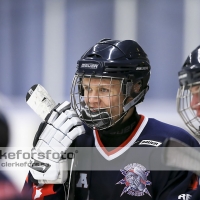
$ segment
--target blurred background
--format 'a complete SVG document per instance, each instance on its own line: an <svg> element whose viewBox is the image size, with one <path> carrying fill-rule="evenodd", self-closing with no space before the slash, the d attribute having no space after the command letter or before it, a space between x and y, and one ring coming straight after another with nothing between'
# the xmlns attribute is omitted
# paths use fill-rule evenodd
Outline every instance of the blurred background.
<svg viewBox="0 0 200 200"><path fill-rule="evenodd" d="M200 6L200 1L196 0L188 1L189 0L177 1L172 0L164 1L128 0L39 0L0 0L0 107L6 116L10 126L11 134L9 146L14 147L32 147L32 141L41 119L29 108L25 101L25 97L27 92L31 86L38 83L44 86L57 103L65 100L69 100L70 88L72 80L76 67L76 63L83 53L98 41L103 38L119 39L120 40L129 39L136 40L143 48L148 55L152 68L150 83L150 89L147 94L144 102L138 106L138 112L165 122L179 126L187 130L176 111L176 94L178 87L178 72L189 53L200 44L200 14L199 10ZM15 170L5 171L19 189L21 189L28 171L25 167L22 171Z"/></svg>

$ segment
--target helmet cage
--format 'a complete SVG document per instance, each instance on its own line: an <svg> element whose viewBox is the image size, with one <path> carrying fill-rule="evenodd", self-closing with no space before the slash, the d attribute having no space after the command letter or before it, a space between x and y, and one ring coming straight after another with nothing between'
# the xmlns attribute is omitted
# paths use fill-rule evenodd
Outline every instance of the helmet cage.
<svg viewBox="0 0 200 200"><path fill-rule="evenodd" d="M132 101L127 104L126 103L127 98L131 96L132 89L134 84L132 81L127 81L127 79L123 78L110 77L102 76L97 76L80 74L76 74L74 77L72 85L71 94L71 99L72 107L76 112L80 119L88 126L100 130L108 128L112 126L118 122L125 116L129 109L137 103L138 103L141 98L145 95L146 91L144 93L144 90L137 95ZM91 98L88 93L87 91L84 95L83 85L82 87L82 81L84 78L88 78L89 82L88 87L90 87L91 79L94 78L98 78L99 80L99 86L101 83L103 78L104 79L110 80L110 88L113 84L112 81L115 80L120 80L120 90L119 94L113 96L117 96L119 97L119 101L118 105L111 105L111 100L109 107L104 108L100 108L100 104L98 107L100 109L97 109L94 113L91 109L85 102L85 98ZM118 108L118 112L117 113L113 113L113 108ZM106 97L111 98L112 98L111 94L110 94ZM99 98L103 97L98 94L97 98ZM113 120L116 119L118 120Z"/></svg>
<svg viewBox="0 0 200 200"><path fill-rule="evenodd" d="M192 98L191 87L196 86L197 84L197 83L195 84L190 84L186 86L184 85L179 87L177 94L177 111L181 117L185 124L189 129L191 132L198 136L200 136L200 118L198 117L195 109L192 109L191 104ZM200 102L200 89L199 87L198 97L199 95L199 101L197 102ZM199 106L200 103L199 103L195 106ZM200 82L199 83L200 85Z"/></svg>
<svg viewBox="0 0 200 200"><path fill-rule="evenodd" d="M132 40L125 40L123 41L107 39L103 39L96 44L83 54L83 56L78 60L77 65L76 73L72 84L71 95L72 108L76 111L81 120L91 127L95 127L97 129L104 129L112 126L122 119L126 114L130 108L143 101L145 95L149 88L148 83L150 75L150 71L151 67L147 55L138 43ZM112 105L108 108L104 109L100 108L96 113L97 108L90 109L90 107L84 103L84 99L91 98L92 93L88 94L84 94L85 91L82 86L82 81L84 77L88 77L91 82L91 78L100 78L100 83L103 78L109 79L111 84L113 79L121 80L120 91L118 95L119 99L119 103L116 107L118 106L120 111L116 114L117 109L113 109ZM111 105L111 100L118 101L115 97L115 99L109 95ZM90 104L92 103L88 100L88 104L92 105ZM135 84L139 82L142 85ZM115 113L113 114L112 110L115 110ZM102 124L98 123L98 121L104 123ZM98 94L97 98L101 97ZM127 97L132 97L132 101L130 98ZM100 107L96 105L95 107Z"/></svg>

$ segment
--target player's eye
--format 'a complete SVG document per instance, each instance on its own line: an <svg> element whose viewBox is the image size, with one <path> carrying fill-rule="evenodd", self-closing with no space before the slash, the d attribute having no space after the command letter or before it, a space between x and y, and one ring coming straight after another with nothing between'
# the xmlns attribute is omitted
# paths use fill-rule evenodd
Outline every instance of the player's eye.
<svg viewBox="0 0 200 200"><path fill-rule="evenodd" d="M108 93L109 91L109 89L105 88L100 88L99 91L104 93Z"/></svg>
<svg viewBox="0 0 200 200"><path fill-rule="evenodd" d="M83 89L86 91L92 91L90 90L92 89L87 86L83 86Z"/></svg>

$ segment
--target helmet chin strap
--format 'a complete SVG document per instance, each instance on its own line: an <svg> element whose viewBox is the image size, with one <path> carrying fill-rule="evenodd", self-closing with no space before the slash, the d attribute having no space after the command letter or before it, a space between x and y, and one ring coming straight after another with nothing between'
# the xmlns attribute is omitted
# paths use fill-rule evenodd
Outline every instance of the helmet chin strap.
<svg viewBox="0 0 200 200"><path fill-rule="evenodd" d="M82 117L86 124L87 124L91 127L95 127L97 129L105 129L111 127L112 123L112 118L108 112L107 113L106 109L99 109L99 110L95 112L90 111L90 109L84 104L86 103L82 103L82 107L83 106L81 111ZM121 117L112 125L122 122L122 121L124 117L127 113L128 112L121 114Z"/></svg>
<svg viewBox="0 0 200 200"><path fill-rule="evenodd" d="M125 112L126 112L132 107L138 103L141 98L145 95L148 90L148 87L147 87L143 90L134 98L128 103L123 106L124 113Z"/></svg>
<svg viewBox="0 0 200 200"><path fill-rule="evenodd" d="M89 125L98 129L99 128L103 129L104 128L108 128L106 127L110 126L111 122L111 118L109 114L106 110L107 109L100 109L97 111L93 112L89 110L89 108L84 107L81 112L82 114L82 116L85 122Z"/></svg>

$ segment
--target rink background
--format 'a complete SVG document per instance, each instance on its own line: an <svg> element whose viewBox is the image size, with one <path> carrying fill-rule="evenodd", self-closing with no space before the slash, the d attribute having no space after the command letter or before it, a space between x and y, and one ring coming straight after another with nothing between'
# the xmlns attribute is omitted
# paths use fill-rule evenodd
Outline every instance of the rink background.
<svg viewBox="0 0 200 200"><path fill-rule="evenodd" d="M179 126L185 129L183 122L176 112L176 94L178 87L178 79L177 75L186 57L196 46L200 44L200 28L199 24L200 18L200 0L190 0L176 1L172 0L164 1L130 0L56 0L0 0L0 107L4 112L8 120L10 126L11 134L9 146L22 148L27 147L31 149L34 136L41 121L39 117L31 110L25 102L26 93L31 86L38 83L44 86L57 103L65 100L69 100L70 87L74 73L76 69L76 62L87 49L103 38L108 38L124 40L125 39L131 39L135 40L143 47L149 58L152 67L152 71L150 81L150 89L146 95L144 103L140 104L137 112L144 114L148 117L153 117L162 121ZM28 168L22 171L11 170L8 174L19 189L21 189L28 171Z"/></svg>

